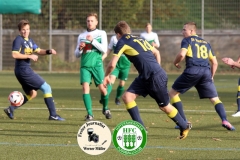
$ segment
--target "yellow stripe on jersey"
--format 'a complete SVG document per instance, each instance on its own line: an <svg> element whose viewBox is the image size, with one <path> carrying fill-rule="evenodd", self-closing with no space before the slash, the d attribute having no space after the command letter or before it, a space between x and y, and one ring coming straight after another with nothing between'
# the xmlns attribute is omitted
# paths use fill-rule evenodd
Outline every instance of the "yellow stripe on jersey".
<svg viewBox="0 0 240 160"><path fill-rule="evenodd" d="M173 118L177 115L178 111L177 109L173 107L173 110L168 114L167 115L168 117Z"/></svg>
<svg viewBox="0 0 240 160"><path fill-rule="evenodd" d="M20 53L20 51L11 51L14 53Z"/></svg>
<svg viewBox="0 0 240 160"><path fill-rule="evenodd" d="M240 91L240 86L238 86L238 91Z"/></svg>
<svg viewBox="0 0 240 160"><path fill-rule="evenodd" d="M126 104L124 105L126 105L126 109L130 109L135 107L137 105L135 101L131 101L133 102L130 102Z"/></svg>
<svg viewBox="0 0 240 160"><path fill-rule="evenodd" d="M191 45L189 44L187 51L186 56L191 57L193 57L192 48L191 50Z"/></svg>
<svg viewBox="0 0 240 160"><path fill-rule="evenodd" d="M217 56L215 56L213 55L210 49L209 54L209 59L211 60Z"/></svg>
<svg viewBox="0 0 240 160"><path fill-rule="evenodd" d="M218 100L214 102L214 106L220 103L222 103L218 98Z"/></svg>
<svg viewBox="0 0 240 160"><path fill-rule="evenodd" d="M34 53L36 53L40 52L40 48L38 48L34 50Z"/></svg>
<svg viewBox="0 0 240 160"><path fill-rule="evenodd" d="M135 56L139 54L135 49L130 46L125 44L118 53L117 55L120 57L122 53L124 53L130 56Z"/></svg>

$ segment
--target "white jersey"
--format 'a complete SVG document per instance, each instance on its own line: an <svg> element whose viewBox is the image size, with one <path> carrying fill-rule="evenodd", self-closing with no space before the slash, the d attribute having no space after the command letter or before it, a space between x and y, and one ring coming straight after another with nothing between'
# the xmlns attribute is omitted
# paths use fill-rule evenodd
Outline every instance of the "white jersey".
<svg viewBox="0 0 240 160"><path fill-rule="evenodd" d="M116 35L115 35L111 37L110 42L108 46L108 49L113 50L114 50L118 41L116 37Z"/></svg>
<svg viewBox="0 0 240 160"><path fill-rule="evenodd" d="M156 43L158 48L159 46L160 48L160 43L158 37L158 35L154 32L146 33L148 32L144 32L140 34L140 37L146 40L151 44L152 44L152 42Z"/></svg>
<svg viewBox="0 0 240 160"><path fill-rule="evenodd" d="M90 31L86 31L82 33L78 36L77 45L75 51L75 55L78 59L80 57L83 51L87 53L90 52L97 52L106 53L107 51L107 43L108 45L107 39L107 35L105 31L97 29L94 30L89 32ZM90 44L94 47L88 48L85 47L84 50L79 51L79 46L81 42L85 42L86 44ZM93 41L91 42L86 39L87 34L88 35L91 35L93 37Z"/></svg>

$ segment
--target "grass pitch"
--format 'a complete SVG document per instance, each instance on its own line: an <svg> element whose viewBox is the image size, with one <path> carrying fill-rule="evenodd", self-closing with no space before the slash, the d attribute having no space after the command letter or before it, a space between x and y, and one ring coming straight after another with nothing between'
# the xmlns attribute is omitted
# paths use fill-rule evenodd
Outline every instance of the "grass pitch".
<svg viewBox="0 0 240 160"><path fill-rule="evenodd" d="M240 159L240 147L239 142L240 118L234 118L230 115L236 111L236 94L239 75L216 75L215 80L215 84L221 100L224 104L227 112L228 119L235 127L237 131L229 131L221 126L221 121L208 99L200 100L195 89L192 89L180 97L184 105L185 112L188 120L192 122L193 128L190 132L188 137L184 140L176 139L180 132L174 128L175 124L162 112L158 108L154 100L149 97L145 98L139 97L136 101L139 107L141 114L143 120L148 129L148 136L147 145L143 151L134 156L126 156L119 153L112 144L107 151L100 155L96 156L92 156L85 153L79 148L77 141L77 133L81 125L85 123L84 118L86 114L85 108L83 104L81 87L79 83L79 73L41 73L40 75L51 85L58 114L67 120L63 122L49 121L47 109L43 100L41 91L38 91L37 98L29 102L14 112L15 120L9 119L2 110L8 105L7 97L10 92L16 90L22 91L13 73L0 72L0 78L1 89L0 96L0 131L0 160L8 159L31 160L57 159L64 160L88 159L119 160L123 159L136 160L158 160L181 159ZM114 98L118 82L117 80L111 94L109 104L113 118L108 121L101 112L101 106L98 101L100 97L98 89L93 84L91 87L91 94L93 101L93 112L96 120L103 121L112 131L116 125L125 120L131 119L123 104L116 106L114 102ZM169 89L178 75L169 75ZM131 74L126 84L126 88L137 75Z"/></svg>

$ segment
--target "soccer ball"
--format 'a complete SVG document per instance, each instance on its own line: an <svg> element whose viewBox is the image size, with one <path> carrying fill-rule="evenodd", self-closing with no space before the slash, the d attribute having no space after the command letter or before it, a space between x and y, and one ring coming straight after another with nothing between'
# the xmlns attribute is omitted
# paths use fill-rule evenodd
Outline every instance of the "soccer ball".
<svg viewBox="0 0 240 160"><path fill-rule="evenodd" d="M13 106L17 107L21 106L24 100L24 97L22 93L18 91L14 91L10 93L8 97L8 99L12 107Z"/></svg>

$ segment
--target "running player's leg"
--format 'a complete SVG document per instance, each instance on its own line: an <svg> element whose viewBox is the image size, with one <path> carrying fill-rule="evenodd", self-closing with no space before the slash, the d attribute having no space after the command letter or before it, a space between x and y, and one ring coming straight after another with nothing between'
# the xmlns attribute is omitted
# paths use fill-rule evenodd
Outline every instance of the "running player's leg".
<svg viewBox="0 0 240 160"><path fill-rule="evenodd" d="M49 111L49 120L65 121L64 120L66 119L61 118L58 114L57 116L54 100L52 94L51 86L48 83L44 82L40 87L39 89L43 92L43 95L45 103Z"/></svg>
<svg viewBox="0 0 240 160"><path fill-rule="evenodd" d="M127 90L122 96L122 99L125 104L126 108L132 119L133 120L138 122L144 126L144 124L141 118L137 104L135 101L135 100L138 96L139 95L143 95L141 96L145 97L147 96L147 92L140 78L138 76L132 83Z"/></svg>
<svg viewBox="0 0 240 160"><path fill-rule="evenodd" d="M169 92L170 100L172 105L177 109L179 113L186 122L187 120L183 109L183 105L181 100L179 96L180 92L182 94L184 93L192 87L197 83L198 78L196 75L195 77L188 74L184 72L175 80L175 81L173 85L172 84L172 88ZM179 129L179 126L175 126L175 129ZM191 81L188 80L191 79Z"/></svg>
<svg viewBox="0 0 240 160"><path fill-rule="evenodd" d="M171 99L171 104L177 109L179 113L186 122L186 117L184 113L182 102L179 96L180 93L176 91L173 89L172 88L169 92L169 95Z"/></svg>
<svg viewBox="0 0 240 160"><path fill-rule="evenodd" d="M115 100L115 104L120 105L120 99L124 91L125 82L128 78L130 67L128 67L124 69L120 69L118 77L119 80L120 78L119 84L117 88L117 90Z"/></svg>
<svg viewBox="0 0 240 160"><path fill-rule="evenodd" d="M158 73L151 77L152 78L147 81L149 81L148 84L150 85L145 84L145 86L146 86L150 96L155 99L160 109L166 113L168 117L174 121L180 128L180 139L185 139L188 133L191 128L191 124L188 124L182 117L179 113L178 110L169 103L169 97L168 93L167 84L168 79L166 74L164 73L166 72L160 72L162 73Z"/></svg>
<svg viewBox="0 0 240 160"><path fill-rule="evenodd" d="M240 77L238 81L238 86L237 97L236 102L237 100L237 108L238 106L236 113L232 114L233 117L240 117Z"/></svg>
<svg viewBox="0 0 240 160"><path fill-rule="evenodd" d="M21 106L24 105L28 101L36 97L37 95L37 93L34 89L38 88L44 81L45 80L38 81L38 79L36 79L36 75L30 67L26 66L22 66L22 67L15 68L14 72L17 79L21 85L26 95L24 95L24 100L22 105ZM10 119L14 119L13 113L14 115L14 110L19 108L20 106L19 107L11 106L7 107L9 108L4 109L4 111L8 116Z"/></svg>
<svg viewBox="0 0 240 160"><path fill-rule="evenodd" d="M103 66L99 66L94 68L93 68L92 72L93 78L94 81L96 86L98 87L101 93L101 99L103 107L102 112L105 115L106 119L111 119L111 113L109 107L108 108L109 95L106 88L105 88L103 84L104 74Z"/></svg>
<svg viewBox="0 0 240 160"><path fill-rule="evenodd" d="M91 83L92 76L89 70L85 69L86 68L81 68L80 71L80 82L82 86L82 90L83 94L82 96L83 100L87 113L86 117L85 115L85 120L92 120L93 118L92 105L92 101L90 93L90 86L89 86Z"/></svg>
<svg viewBox="0 0 240 160"><path fill-rule="evenodd" d="M196 85L196 88L199 94L199 96L201 99L205 98L209 98L211 102L214 106L217 114L218 114L222 121L222 126L229 130L235 130L235 128L228 122L225 109L223 104L219 98L217 92L216 88L213 81L211 77L211 72L208 70L207 70L203 72L202 75L201 81Z"/></svg>

